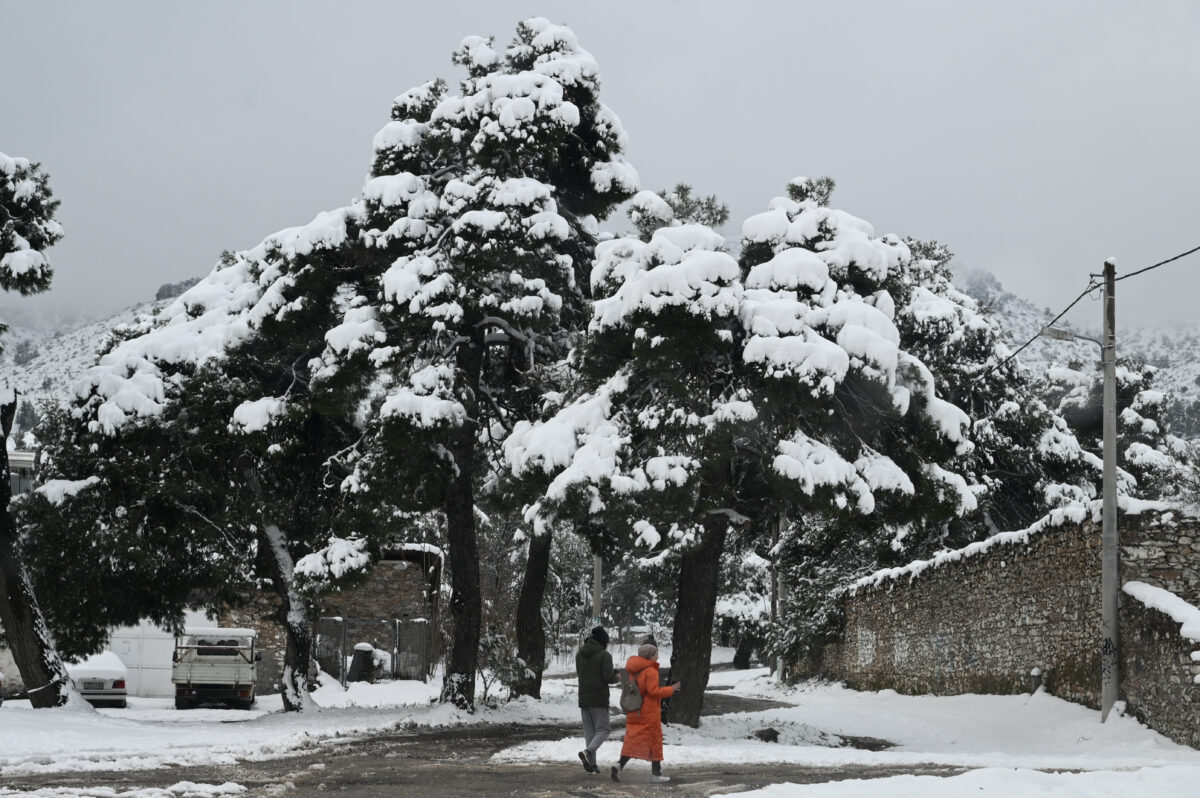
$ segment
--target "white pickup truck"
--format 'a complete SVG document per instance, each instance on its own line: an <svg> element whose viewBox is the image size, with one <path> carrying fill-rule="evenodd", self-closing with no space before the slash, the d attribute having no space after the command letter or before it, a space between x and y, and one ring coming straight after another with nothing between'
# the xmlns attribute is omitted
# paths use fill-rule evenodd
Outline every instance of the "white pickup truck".
<svg viewBox="0 0 1200 798"><path fill-rule="evenodd" d="M175 689L175 704L177 709L186 709L207 703L220 703L247 710L255 703L257 664L261 659L261 653L256 650L257 634L253 629L227 628L188 628L184 634L176 638L173 658L172 679Z"/></svg>

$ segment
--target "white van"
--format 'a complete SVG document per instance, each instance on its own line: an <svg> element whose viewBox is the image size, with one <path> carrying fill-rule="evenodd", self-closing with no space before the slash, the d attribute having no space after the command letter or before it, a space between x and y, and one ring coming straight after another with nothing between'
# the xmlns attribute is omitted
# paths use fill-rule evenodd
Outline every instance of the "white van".
<svg viewBox="0 0 1200 798"><path fill-rule="evenodd" d="M262 658L256 647L257 633L251 629L227 628L188 628L184 635L177 637L173 656L172 679L175 689L175 704L177 709L186 709L208 703L218 703L247 710L256 702L255 691L257 664Z"/></svg>

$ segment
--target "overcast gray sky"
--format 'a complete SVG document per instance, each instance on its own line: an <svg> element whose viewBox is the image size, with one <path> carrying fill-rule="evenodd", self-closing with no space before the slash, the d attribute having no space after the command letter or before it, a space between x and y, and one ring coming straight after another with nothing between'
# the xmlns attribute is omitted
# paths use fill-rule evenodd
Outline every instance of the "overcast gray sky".
<svg viewBox="0 0 1200 798"><path fill-rule="evenodd" d="M736 241L742 218L762 210L793 175L832 175L839 185L833 202L885 232L942 240L958 254L958 263L990 269L1012 290L1055 311L1069 303L1110 255L1124 273L1200 245L1200 3L1193 0L988 2L804 2L453 2L73 2L0 0L3 70L0 79L0 151L41 161L50 174L67 237L50 251L57 282L42 304L102 315L150 298L159 284L209 272L223 249L242 249L356 196L370 162L372 135L386 122L393 96L432 77L460 78L448 56L466 34L494 35L505 46L518 20L537 14L570 26L601 65L603 100L619 115L630 137L629 158L650 190L684 181L729 203L733 220L723 233ZM1200 282L1200 254L1119 284L1119 321L1193 316ZM1084 302L1079 322L1099 321L1099 304Z"/></svg>

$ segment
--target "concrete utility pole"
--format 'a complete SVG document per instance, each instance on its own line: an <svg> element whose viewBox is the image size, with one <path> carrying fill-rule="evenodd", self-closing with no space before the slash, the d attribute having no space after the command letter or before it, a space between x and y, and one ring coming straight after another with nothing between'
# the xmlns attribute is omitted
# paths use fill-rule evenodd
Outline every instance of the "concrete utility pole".
<svg viewBox="0 0 1200 798"><path fill-rule="evenodd" d="M1103 341L1053 327L1044 327L1040 334L1046 337L1061 340L1081 339L1090 341L1100 346L1103 375L1103 469L1101 573L1102 610L1101 625L1101 723L1105 722L1112 707L1119 697L1119 628L1118 605L1119 581L1119 534L1117 522L1116 465L1117 431L1115 356L1115 261L1110 259L1105 262L1103 276Z"/></svg>
<svg viewBox="0 0 1200 798"><path fill-rule="evenodd" d="M1119 539L1117 525L1116 466L1117 415L1116 408L1115 349L1115 262L1109 258L1104 265L1102 364L1104 372L1103 399L1103 434L1104 438L1103 467L1102 544L1102 681L1101 722L1105 721L1119 694L1119 624L1118 611L1119 569Z"/></svg>

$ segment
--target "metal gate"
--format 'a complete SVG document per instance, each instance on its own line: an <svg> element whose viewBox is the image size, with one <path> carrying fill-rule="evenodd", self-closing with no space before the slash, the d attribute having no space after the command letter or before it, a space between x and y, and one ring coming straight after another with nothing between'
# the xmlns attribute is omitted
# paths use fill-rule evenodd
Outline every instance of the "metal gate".
<svg viewBox="0 0 1200 798"><path fill-rule="evenodd" d="M314 623L313 638L313 657L323 671L338 678L341 685L345 688L347 672L346 652L347 646L347 625L343 618L338 617L318 618Z"/></svg>
<svg viewBox="0 0 1200 798"><path fill-rule="evenodd" d="M394 623L393 667L392 677L399 679L426 679L432 668L430 623L425 619L403 620L396 619Z"/></svg>
<svg viewBox="0 0 1200 798"><path fill-rule="evenodd" d="M315 620L313 634L313 656L323 671L338 678L341 685L345 687L354 646L361 642L369 642L380 650L387 646L390 662L386 674L389 678L425 680L432 671L432 644L430 623L425 619L393 619L389 621L350 619L339 617L326 617ZM371 633L372 629L382 631L383 639L376 633ZM387 624L380 630L380 623Z"/></svg>

